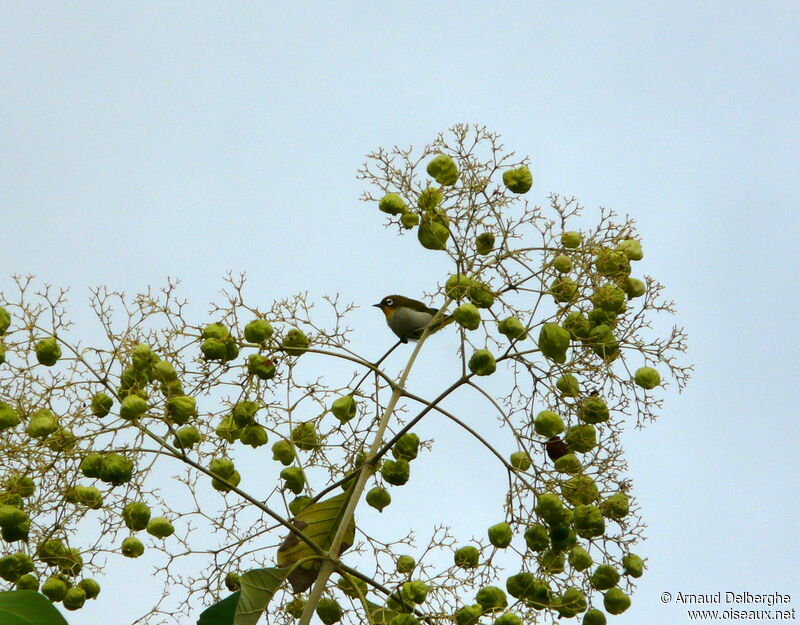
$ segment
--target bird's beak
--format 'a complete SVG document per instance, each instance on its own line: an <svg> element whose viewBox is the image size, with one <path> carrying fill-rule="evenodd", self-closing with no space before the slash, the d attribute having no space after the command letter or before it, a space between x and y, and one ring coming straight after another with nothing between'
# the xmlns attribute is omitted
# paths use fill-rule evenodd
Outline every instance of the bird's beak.
<svg viewBox="0 0 800 625"><path fill-rule="evenodd" d="M374 307L379 307L380 309L381 305L380 303L379 303L371 305Z"/></svg>

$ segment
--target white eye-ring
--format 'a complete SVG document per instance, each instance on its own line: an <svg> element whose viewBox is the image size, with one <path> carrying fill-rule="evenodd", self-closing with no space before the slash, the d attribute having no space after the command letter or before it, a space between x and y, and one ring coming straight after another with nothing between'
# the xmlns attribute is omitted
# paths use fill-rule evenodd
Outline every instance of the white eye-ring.
<svg viewBox="0 0 800 625"><path fill-rule="evenodd" d="M389 306L391 306L393 305L393 301L392 298L386 298L385 300L385 304Z"/></svg>

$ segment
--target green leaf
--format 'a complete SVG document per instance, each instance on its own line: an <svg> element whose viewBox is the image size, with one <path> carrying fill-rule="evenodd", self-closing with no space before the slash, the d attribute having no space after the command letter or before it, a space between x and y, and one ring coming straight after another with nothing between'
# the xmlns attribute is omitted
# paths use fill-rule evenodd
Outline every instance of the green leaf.
<svg viewBox="0 0 800 625"><path fill-rule="evenodd" d="M333 497L310 505L303 509L292 522L307 537L324 551L329 550L334 536L341 522L351 491ZM288 568L304 559L317 555L311 547L291 532L278 549L277 560L279 567ZM307 566L303 563L289 574L288 578L295 592L303 592L313 584L319 564ZM353 544L355 532L355 521L351 520L344 535L339 556Z"/></svg>
<svg viewBox="0 0 800 625"><path fill-rule="evenodd" d="M288 571L280 568L263 568L249 571L241 575L240 580L241 587L239 600L236 606L235 616L233 620L233 625L253 625L258 621L266 609L269 603L286 578Z"/></svg>
<svg viewBox="0 0 800 625"><path fill-rule="evenodd" d="M0 592L0 622L4 625L67 625L67 622L61 614L45 596L33 590L10 591Z"/></svg>
<svg viewBox="0 0 800 625"><path fill-rule="evenodd" d="M235 613L240 594L239 590L224 599L211 606L202 612L197 622L197 625L233 625Z"/></svg>

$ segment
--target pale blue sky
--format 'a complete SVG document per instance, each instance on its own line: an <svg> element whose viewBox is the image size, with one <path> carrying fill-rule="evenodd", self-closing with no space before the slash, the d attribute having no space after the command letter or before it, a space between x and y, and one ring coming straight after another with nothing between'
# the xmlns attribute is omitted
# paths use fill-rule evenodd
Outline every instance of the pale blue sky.
<svg viewBox="0 0 800 625"><path fill-rule="evenodd" d="M678 625L687 622L684 609L659 603L661 592L790 592L800 610L798 503L797 349L798 197L800 190L800 6L795 2L425 2L398 3L0 2L0 210L2 233L0 288L8 288L10 273L31 273L54 285L71 287L76 311L85 303L88 286L102 283L131 292L175 275L183 280L185 294L201 305L216 294L226 269L249 272L255 296L267 301L305 289L315 296L335 292L364 306L353 316L368 342L386 331L379 315L367 306L391 291L416 296L442 278L443 267L380 228L373 207L361 204L355 172L366 152L379 146L423 144L455 122L481 122L503 135L507 146L532 157L538 203L551 191L576 196L592 211L600 204L637 218L646 252L644 270L666 283L690 336L689 358L697 369L686 393L667 392L661 421L626 437L632 476L648 527L649 541L638 550L650 560L631 609L614 624ZM121 593L122 603L95 601L73 621L93 625L140 613L137 599Z"/></svg>

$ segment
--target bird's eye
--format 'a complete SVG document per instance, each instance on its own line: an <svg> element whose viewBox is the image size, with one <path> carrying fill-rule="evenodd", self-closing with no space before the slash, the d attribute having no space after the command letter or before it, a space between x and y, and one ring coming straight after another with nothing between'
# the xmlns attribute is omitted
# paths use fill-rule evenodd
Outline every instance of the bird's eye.
<svg viewBox="0 0 800 625"><path fill-rule="evenodd" d="M389 306L391 306L393 305L393 301L392 298L386 298L385 300L385 304Z"/></svg>

